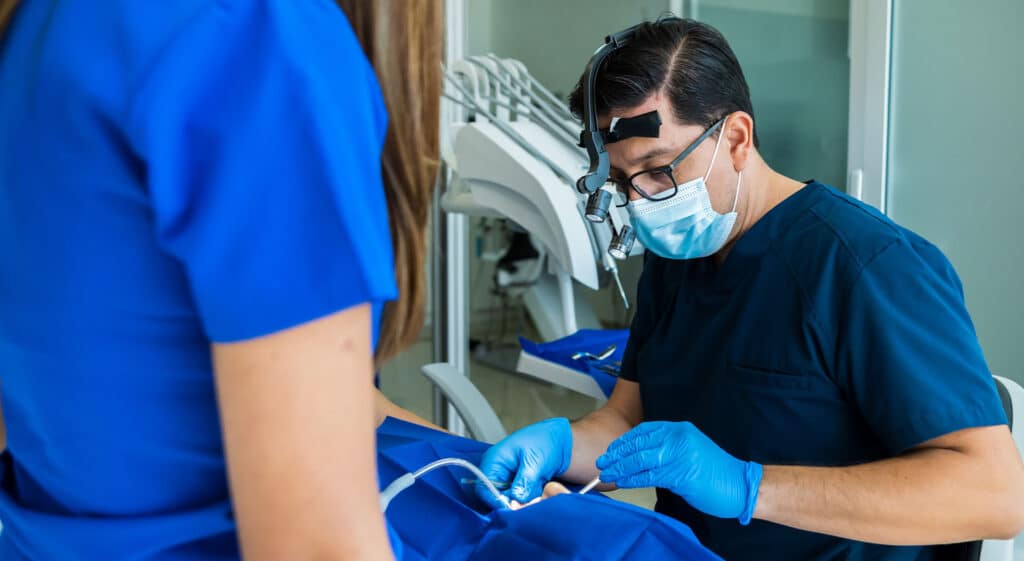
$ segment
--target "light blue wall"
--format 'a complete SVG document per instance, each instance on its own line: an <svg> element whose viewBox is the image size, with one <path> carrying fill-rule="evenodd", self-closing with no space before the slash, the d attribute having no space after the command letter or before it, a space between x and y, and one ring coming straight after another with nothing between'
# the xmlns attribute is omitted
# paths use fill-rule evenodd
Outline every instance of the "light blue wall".
<svg viewBox="0 0 1024 561"><path fill-rule="evenodd" d="M750 87L761 151L766 161L779 172L799 180L813 178L845 190L849 93L848 22L849 0L758 1L742 0L705 0L700 3L699 19L719 29L727 39L739 59Z"/></svg>
<svg viewBox="0 0 1024 561"><path fill-rule="evenodd" d="M967 302L992 371L1024 383L1024 239L1021 232L1024 203L1024 181L1021 170L1024 157L1024 40L1020 31L1024 18L1024 3L1020 0L990 0L974 4L951 0L895 1L894 21L888 195L889 214L896 220L937 244L953 262L963 281Z"/></svg>

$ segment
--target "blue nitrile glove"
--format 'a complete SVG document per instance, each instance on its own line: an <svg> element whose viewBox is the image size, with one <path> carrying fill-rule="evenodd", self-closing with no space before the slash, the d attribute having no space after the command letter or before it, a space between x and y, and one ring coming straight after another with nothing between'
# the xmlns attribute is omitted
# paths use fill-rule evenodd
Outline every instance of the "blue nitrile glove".
<svg viewBox="0 0 1024 561"><path fill-rule="evenodd" d="M572 450L572 434L568 419L562 418L552 418L520 429L487 450L483 456L480 468L492 482L511 482L511 487L502 493L523 504L541 495L544 484L569 469ZM482 484L477 484L476 490L479 497L494 508L502 506Z"/></svg>
<svg viewBox="0 0 1024 561"><path fill-rule="evenodd" d="M680 496L695 508L705 513L722 518L738 518L741 524L748 524L754 512L763 469L758 463L739 460L724 451L690 422L647 422L639 425L612 443L605 454L596 460L602 482L614 483L621 488L658 487L667 489Z"/></svg>

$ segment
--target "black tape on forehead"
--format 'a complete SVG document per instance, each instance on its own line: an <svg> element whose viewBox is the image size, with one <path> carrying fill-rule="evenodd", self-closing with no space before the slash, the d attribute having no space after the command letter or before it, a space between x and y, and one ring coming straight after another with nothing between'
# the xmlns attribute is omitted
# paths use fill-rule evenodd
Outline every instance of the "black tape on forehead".
<svg viewBox="0 0 1024 561"><path fill-rule="evenodd" d="M606 145L634 137L644 137L655 138L659 137L660 126L662 122L658 111L654 110L644 114L628 118L613 118L610 127L599 130Z"/></svg>

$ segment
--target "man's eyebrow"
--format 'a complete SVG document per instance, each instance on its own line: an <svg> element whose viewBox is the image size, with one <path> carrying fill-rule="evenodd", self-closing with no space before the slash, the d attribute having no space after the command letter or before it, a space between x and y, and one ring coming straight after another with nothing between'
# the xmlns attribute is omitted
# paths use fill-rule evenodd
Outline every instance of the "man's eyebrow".
<svg viewBox="0 0 1024 561"><path fill-rule="evenodd" d="M629 164L634 165L643 163L660 156L671 153L674 150L665 146L653 149L644 154L640 157L630 161Z"/></svg>
<svg viewBox="0 0 1024 561"><path fill-rule="evenodd" d="M651 150L639 157L626 162L632 167L648 161L655 158L671 153L673 149L666 147L659 147ZM626 175L621 169L614 166L611 166L610 170L613 174L618 173L622 178Z"/></svg>

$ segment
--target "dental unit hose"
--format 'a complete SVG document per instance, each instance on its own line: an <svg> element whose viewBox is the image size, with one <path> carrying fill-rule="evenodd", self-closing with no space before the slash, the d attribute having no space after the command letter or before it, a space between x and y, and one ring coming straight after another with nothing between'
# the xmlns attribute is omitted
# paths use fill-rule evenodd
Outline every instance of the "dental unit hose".
<svg viewBox="0 0 1024 561"><path fill-rule="evenodd" d="M412 473L407 473L397 478L380 493L380 505L382 513L386 511L391 501L400 493L414 484L418 478L438 468L448 466L457 466L467 469L473 473L487 488L506 508L510 507L509 499L500 493L493 483L487 478L479 468L470 462L460 458L445 458L433 462Z"/></svg>

